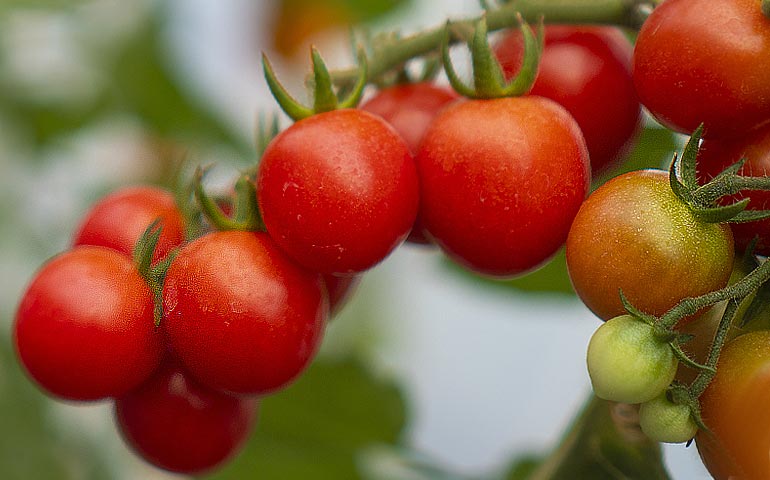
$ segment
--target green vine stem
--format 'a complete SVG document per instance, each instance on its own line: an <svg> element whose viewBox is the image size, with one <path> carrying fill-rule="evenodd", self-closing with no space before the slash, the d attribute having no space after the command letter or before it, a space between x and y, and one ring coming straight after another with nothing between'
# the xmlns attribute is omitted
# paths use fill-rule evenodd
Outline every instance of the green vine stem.
<svg viewBox="0 0 770 480"><path fill-rule="evenodd" d="M513 0L500 7L486 12L488 31L494 31L517 26L519 13L527 22L537 22L542 16L548 23L577 23L610 24L638 29L656 2L651 0ZM450 33L450 41L454 43L471 39L478 18L453 21L413 35L401 38L393 37L374 46L367 59L368 70L367 81L374 82L383 75L394 69L400 68L411 59L433 53L439 52L446 35L446 28ZM359 74L359 70L354 68L331 72L333 82L341 88L354 84Z"/></svg>
<svg viewBox="0 0 770 480"><path fill-rule="evenodd" d="M731 299L720 321L706 362L707 370L701 370L691 384L690 391L693 398L699 398L706 389L716 373L716 368L721 351L727 339L731 324L739 305L739 301L735 299Z"/></svg>

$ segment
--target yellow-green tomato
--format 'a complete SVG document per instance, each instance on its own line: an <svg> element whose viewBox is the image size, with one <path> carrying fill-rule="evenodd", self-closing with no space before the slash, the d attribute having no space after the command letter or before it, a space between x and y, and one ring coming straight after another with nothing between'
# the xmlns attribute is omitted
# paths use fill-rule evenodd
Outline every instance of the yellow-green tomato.
<svg viewBox="0 0 770 480"><path fill-rule="evenodd" d="M641 404L639 413L641 430L653 441L668 443L683 443L692 439L697 432L698 428L691 415L690 408L686 405L676 404L669 400L665 392L650 401Z"/></svg>
<svg viewBox="0 0 770 480"><path fill-rule="evenodd" d="M678 363L670 346L654 335L652 326L630 315L621 315L610 320L600 326L591 338L588 348L587 359L588 370L595 394L602 399L625 403L636 404L649 401L663 392L673 379L676 373Z"/></svg>

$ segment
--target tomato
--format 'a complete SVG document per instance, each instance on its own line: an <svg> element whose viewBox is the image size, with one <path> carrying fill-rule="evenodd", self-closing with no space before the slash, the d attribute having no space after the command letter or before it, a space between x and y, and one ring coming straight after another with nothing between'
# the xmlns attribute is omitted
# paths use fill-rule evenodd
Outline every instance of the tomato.
<svg viewBox="0 0 770 480"><path fill-rule="evenodd" d="M660 395L673 380L677 370L678 363L670 346L665 342L655 337L652 326L630 315L621 315L610 320L600 326L590 340L587 355L587 366L595 394L600 398L617 402L633 404L646 402Z"/></svg>
<svg viewBox="0 0 770 480"><path fill-rule="evenodd" d="M566 108L577 122L585 138L594 174L618 163L630 150L635 140L640 124L641 107L637 98L631 74L632 45L620 30L612 27L569 25L547 25L545 31L545 42L537 79L529 94L550 98ZM523 38L519 30L511 30L497 43L494 50L508 78L514 76L520 69L523 56Z"/></svg>
<svg viewBox="0 0 770 480"><path fill-rule="evenodd" d="M688 406L674 403L668 399L664 393L649 401L642 404L639 411L640 427L647 436L654 441L668 443L684 443L692 439L698 431L698 427L693 419Z"/></svg>
<svg viewBox="0 0 770 480"><path fill-rule="evenodd" d="M731 139L708 139L704 140L699 151L698 160L698 171L700 180L704 182L712 178L729 166L745 157L746 162L738 173L742 175L759 177L766 176L770 168L770 124L744 136ZM754 238L759 237L754 252L763 255L770 255L770 219L752 222L731 224L735 239L736 249L744 251ZM746 197L750 197L749 210L770 209L770 191L750 191L726 198L724 202L733 202Z"/></svg>
<svg viewBox="0 0 770 480"><path fill-rule="evenodd" d="M701 397L701 411L704 422L711 432L700 432L696 438L698 448L706 466L716 479L754 480L770 478L770 413L767 408L770 398L770 331L757 331L740 336L727 344L721 354L715 378Z"/></svg>
<svg viewBox="0 0 770 480"><path fill-rule="evenodd" d="M115 415L118 427L127 443L143 458L155 466L174 472L197 475L215 469L236 454L248 437L256 420L257 401L252 398L232 396L203 386L197 383L176 365L169 363L138 388L115 400Z"/></svg>
<svg viewBox="0 0 770 480"><path fill-rule="evenodd" d="M655 9L643 25L637 38L632 67L634 83L642 103L656 119L669 128L684 133L692 133L701 122L705 124L704 138L736 135L770 120L770 68L765 68L770 62L770 19L764 16L756 0L667 0Z"/></svg>
<svg viewBox="0 0 770 480"><path fill-rule="evenodd" d="M131 256L135 245L149 225L157 219L161 220L163 228L152 261L157 261L167 255L170 250L180 245L184 240L184 220L172 194L166 190L149 186L135 186L120 189L99 200L84 217L80 226L73 239L73 245L92 245L109 247Z"/></svg>
<svg viewBox="0 0 770 480"><path fill-rule="evenodd" d="M47 392L62 399L86 401L121 395L147 379L159 364L162 352L162 338L154 326L152 293L129 258L113 250L103 247L81 246L54 257L39 270L24 293L16 315L14 330L15 346L21 363L32 378Z"/></svg>
<svg viewBox="0 0 770 480"><path fill-rule="evenodd" d="M418 182L414 164L405 141L381 118L362 110L344 109L315 115L294 124L276 137L265 150L258 172L257 187L260 208L267 230L278 246L297 262L309 269L323 273L349 274L366 270L381 261L406 238L415 220L418 206Z"/></svg>
<svg viewBox="0 0 770 480"><path fill-rule="evenodd" d="M206 234L182 248L168 270L163 290L164 318L162 323L170 349L194 378L211 388L238 393L265 394L286 386L304 370L318 349L328 312L328 304L320 275L306 271L289 260L275 245L267 234L241 231L225 231Z"/></svg>
<svg viewBox="0 0 770 480"><path fill-rule="evenodd" d="M421 216L426 231L449 256L473 271L495 277L511 277L535 269L550 258L564 242L570 225L587 193L590 180L588 157L584 141L577 125L570 115L556 103L541 97L520 97L491 100L465 101L449 105L437 115L426 133L416 158L420 178Z"/></svg>
<svg viewBox="0 0 770 480"><path fill-rule="evenodd" d="M725 287L731 273L734 255L732 233L727 225L705 223L694 216L687 206L671 191L667 172L660 170L645 170L627 173L611 180L595 191L582 206L573 223L567 241L567 267L574 289L584 303L599 317L606 320L626 312L618 295L621 289L630 302L642 311L660 316L684 298L701 295Z"/></svg>
<svg viewBox="0 0 770 480"><path fill-rule="evenodd" d="M401 84L378 91L374 97L362 104L360 108L382 117L391 125L407 143L412 153L417 152L421 140L428 126L437 113L448 104L458 99L458 95L452 90L438 86L429 82L422 82L410 84ZM424 235L422 223L418 216L407 240L412 243L426 245L430 244L429 239Z"/></svg>
<svg viewBox="0 0 770 480"><path fill-rule="evenodd" d="M327 274L322 276L327 290L329 301L329 311L330 315L334 315L342 309L360 282L362 276L346 276L342 277Z"/></svg>

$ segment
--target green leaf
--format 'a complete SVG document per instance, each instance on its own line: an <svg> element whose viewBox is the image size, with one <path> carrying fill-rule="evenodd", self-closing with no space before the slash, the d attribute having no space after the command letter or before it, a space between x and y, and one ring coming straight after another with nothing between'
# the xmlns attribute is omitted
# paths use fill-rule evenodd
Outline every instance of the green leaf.
<svg viewBox="0 0 770 480"><path fill-rule="evenodd" d="M680 147L680 135L664 128L649 126L643 129L635 147L621 165L601 175L594 179L594 186L600 185L613 177L632 171L649 168L667 168L674 154Z"/></svg>
<svg viewBox="0 0 770 480"><path fill-rule="evenodd" d="M376 444L394 444L399 440L405 423L406 409L401 392L392 384L375 378L356 360L337 361L317 360L311 368L293 385L282 392L264 399L261 407L259 424L246 449L234 462L209 478L222 480L252 478L291 480L296 479L331 479L340 480L360 478L356 465L359 453L366 447Z"/></svg>

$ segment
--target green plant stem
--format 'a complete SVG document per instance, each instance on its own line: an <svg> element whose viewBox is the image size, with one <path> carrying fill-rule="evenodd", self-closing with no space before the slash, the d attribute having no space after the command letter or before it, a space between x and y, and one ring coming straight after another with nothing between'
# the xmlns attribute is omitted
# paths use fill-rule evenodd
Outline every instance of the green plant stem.
<svg viewBox="0 0 770 480"><path fill-rule="evenodd" d="M669 337L673 328L681 319L694 314L704 308L725 300L735 300L744 298L756 290L763 284L770 279L770 262L766 261L756 268L746 276L734 284L725 288L696 297L689 297L682 300L675 306L667 312L656 322L655 327L656 334L662 337Z"/></svg>
<svg viewBox="0 0 770 480"><path fill-rule="evenodd" d="M761 8L763 13L766 17L770 18L770 0L762 0L761 4Z"/></svg>
<svg viewBox="0 0 770 480"><path fill-rule="evenodd" d="M515 0L498 8L485 12L489 32L518 26L517 11L527 22L536 22L542 17L549 23L578 23L611 24L633 28L639 28L647 10L654 2L647 0ZM367 64L369 68L367 82L373 82L384 74L400 67L410 59L439 51L446 34L444 29L449 29L451 42L467 41L472 36L477 18L454 21L404 38L395 38L374 46L368 57ZM354 83L359 74L358 68L331 71L333 82L342 89Z"/></svg>
<svg viewBox="0 0 770 480"><path fill-rule="evenodd" d="M731 325L733 319L740 303L736 300L730 300L721 319L707 358L706 365L711 370L701 370L691 385L690 390L693 398L699 398L716 374L716 368L721 351L726 341Z"/></svg>

